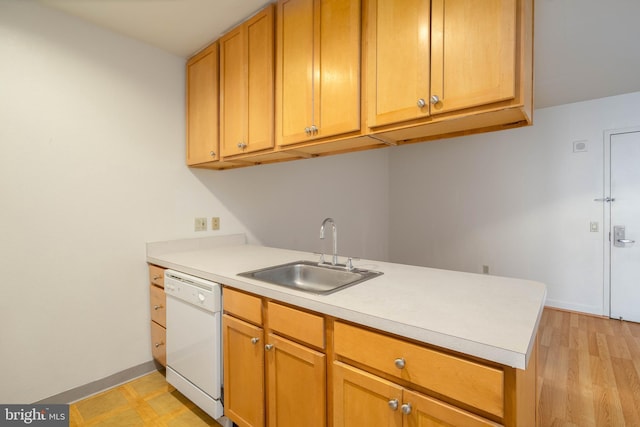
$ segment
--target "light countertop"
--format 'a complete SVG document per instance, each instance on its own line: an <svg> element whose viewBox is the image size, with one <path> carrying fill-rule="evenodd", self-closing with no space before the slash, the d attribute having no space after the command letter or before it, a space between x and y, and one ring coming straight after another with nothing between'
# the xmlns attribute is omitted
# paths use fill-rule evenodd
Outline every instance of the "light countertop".
<svg viewBox="0 0 640 427"><path fill-rule="evenodd" d="M318 261L319 256L311 253L258 246L246 245L244 235L227 236L152 243L147 244L147 261L152 263L253 293L377 329L520 369L525 369L532 351L546 296L546 285L532 281L367 260L353 260L354 267L382 271L383 275L328 295L317 295L238 276L238 273L299 260Z"/></svg>

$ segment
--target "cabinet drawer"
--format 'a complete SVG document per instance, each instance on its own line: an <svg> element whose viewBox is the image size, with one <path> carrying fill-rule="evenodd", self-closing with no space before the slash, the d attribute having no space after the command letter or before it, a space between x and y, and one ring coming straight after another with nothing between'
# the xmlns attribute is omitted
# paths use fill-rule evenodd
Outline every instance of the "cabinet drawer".
<svg viewBox="0 0 640 427"><path fill-rule="evenodd" d="M268 321L269 329L281 334L310 345L323 349L325 348L324 331L324 318L320 316L286 306L270 301L267 306L268 308Z"/></svg>
<svg viewBox="0 0 640 427"><path fill-rule="evenodd" d="M223 289L223 308L225 313L228 313L257 325L262 325L262 302L261 298L225 287Z"/></svg>
<svg viewBox="0 0 640 427"><path fill-rule="evenodd" d="M160 364L166 367L166 329L154 322L151 322L151 332L152 352L153 358L157 360Z"/></svg>
<svg viewBox="0 0 640 427"><path fill-rule="evenodd" d="M151 320L155 322L164 327L166 327L166 295L164 289L157 286L150 285L150 304Z"/></svg>
<svg viewBox="0 0 640 427"><path fill-rule="evenodd" d="M500 417L504 416L504 374L502 370L484 365L372 331L338 322L334 323L334 348L337 355L354 361L399 378ZM398 368L395 362L400 359L404 361L404 368Z"/></svg>
<svg viewBox="0 0 640 427"><path fill-rule="evenodd" d="M150 283L160 287L164 289L164 273L165 269L154 265L149 265L149 277Z"/></svg>

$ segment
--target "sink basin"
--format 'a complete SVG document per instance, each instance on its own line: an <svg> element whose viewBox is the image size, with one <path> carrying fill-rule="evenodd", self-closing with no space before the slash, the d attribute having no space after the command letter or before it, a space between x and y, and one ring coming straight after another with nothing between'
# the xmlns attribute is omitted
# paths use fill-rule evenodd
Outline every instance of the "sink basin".
<svg viewBox="0 0 640 427"><path fill-rule="evenodd" d="M240 276L250 278L307 292L318 294L329 294L353 285L373 278L383 274L382 272L354 268L350 270L340 267L315 263L310 261L297 261L237 274Z"/></svg>

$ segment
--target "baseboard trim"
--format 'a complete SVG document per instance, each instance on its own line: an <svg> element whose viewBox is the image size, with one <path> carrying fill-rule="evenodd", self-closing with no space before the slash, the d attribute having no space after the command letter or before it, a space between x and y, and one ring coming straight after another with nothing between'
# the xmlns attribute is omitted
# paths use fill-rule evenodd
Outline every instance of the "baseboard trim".
<svg viewBox="0 0 640 427"><path fill-rule="evenodd" d="M132 367L109 376L78 387L66 391L46 398L33 403L35 404L69 404L122 384L157 370L162 367L154 361L149 361L142 364Z"/></svg>

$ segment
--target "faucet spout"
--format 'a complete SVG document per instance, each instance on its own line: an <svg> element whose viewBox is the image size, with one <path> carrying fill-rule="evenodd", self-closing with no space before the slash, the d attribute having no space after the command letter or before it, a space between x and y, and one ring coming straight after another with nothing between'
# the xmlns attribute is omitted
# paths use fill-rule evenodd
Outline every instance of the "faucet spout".
<svg viewBox="0 0 640 427"><path fill-rule="evenodd" d="M324 239L325 233L325 227L327 224L331 224L332 228L333 248L332 265L338 265L337 246L337 228L333 219L331 218L326 218L322 223L320 230L320 239Z"/></svg>

